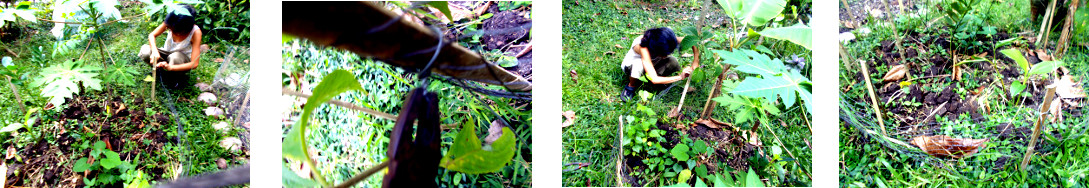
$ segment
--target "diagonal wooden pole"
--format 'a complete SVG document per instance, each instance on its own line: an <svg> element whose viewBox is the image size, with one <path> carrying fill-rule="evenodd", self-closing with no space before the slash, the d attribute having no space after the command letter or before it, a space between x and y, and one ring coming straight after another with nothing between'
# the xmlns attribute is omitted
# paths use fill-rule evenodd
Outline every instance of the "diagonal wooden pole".
<svg viewBox="0 0 1089 188"><path fill-rule="evenodd" d="M1056 88L1053 84L1047 87L1046 94L1044 100L1041 105L1040 114L1035 123L1032 136L1026 152L1021 163L1020 169L1023 171L1026 170L1029 161L1034 154L1034 148L1036 144L1041 133L1041 128L1044 123L1047 116L1048 109L1050 109L1051 101L1054 100Z"/></svg>
<svg viewBox="0 0 1089 188"><path fill-rule="evenodd" d="M876 98L876 95L873 88L872 83L869 77L868 67L865 62L859 61L860 66L864 77L866 82L866 84L871 101L872 107L874 108L874 112L878 120L883 136L889 136L885 128L883 117Z"/></svg>

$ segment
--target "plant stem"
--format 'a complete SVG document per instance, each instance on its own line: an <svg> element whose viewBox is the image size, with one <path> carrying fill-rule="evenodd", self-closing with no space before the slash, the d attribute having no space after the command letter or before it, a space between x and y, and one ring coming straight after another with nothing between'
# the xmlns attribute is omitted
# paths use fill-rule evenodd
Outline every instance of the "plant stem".
<svg viewBox="0 0 1089 188"><path fill-rule="evenodd" d="M334 187L337 188L345 188L350 187L354 185L372 175L377 172L387 168L389 164L389 160L381 162L377 165L366 170L346 181L339 184Z"/></svg>
<svg viewBox="0 0 1089 188"><path fill-rule="evenodd" d="M1047 116L1047 112L1050 108L1051 102L1054 98L1056 89L1056 86L1052 85L1047 87L1047 91L1044 100L1041 105L1040 111L1034 126L1032 136L1029 144L1028 149L1024 155L1020 168L1023 172L1026 170L1028 163L1034 153L1034 148L1038 140L1039 136L1041 132L1041 128L1044 123Z"/></svg>

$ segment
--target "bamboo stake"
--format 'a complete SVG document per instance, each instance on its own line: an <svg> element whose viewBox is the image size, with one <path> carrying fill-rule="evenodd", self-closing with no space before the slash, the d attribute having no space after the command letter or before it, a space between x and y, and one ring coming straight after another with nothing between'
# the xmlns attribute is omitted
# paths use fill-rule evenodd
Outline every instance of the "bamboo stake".
<svg viewBox="0 0 1089 188"><path fill-rule="evenodd" d="M1047 41L1047 34L1049 31L1051 26L1051 22L1053 17L1055 4L1056 4L1056 0L1051 0L1043 18L1043 22L1041 24L1040 32L1037 37L1036 42L1037 46L1046 45ZM1041 40L1044 42L1041 44Z"/></svg>
<svg viewBox="0 0 1089 188"><path fill-rule="evenodd" d="M709 95L704 104L703 111L701 112L700 119L705 119L710 117L718 102L711 100L714 98L720 96L721 92L722 83L726 77L726 73L730 70L731 66L728 64L724 64L723 69L712 88Z"/></svg>
<svg viewBox="0 0 1089 188"><path fill-rule="evenodd" d="M617 178L616 186L619 187L624 187L623 184L622 174L623 152L623 140L624 132L623 134L624 127L623 117L618 117L619 121L619 134L620 146L618 147L620 152L617 154L616 169L616 174Z"/></svg>
<svg viewBox="0 0 1089 188"><path fill-rule="evenodd" d="M1067 50L1069 45L1069 41L1071 36L1070 31L1073 24L1074 17L1077 10L1077 7L1079 3L1079 0L1072 0L1069 6L1069 9L1062 32L1059 39L1058 44L1056 47L1056 51L1054 55L1055 59L1062 59L1063 55Z"/></svg>
<svg viewBox="0 0 1089 188"><path fill-rule="evenodd" d="M872 83L869 77L868 66L863 61L859 61L860 66L864 75L862 76L865 78L866 84L871 100L872 107L874 108L874 112L878 120L883 136L887 136L888 135L884 124L883 117L876 98L876 95L873 88Z"/></svg>
<svg viewBox="0 0 1089 188"><path fill-rule="evenodd" d="M680 99L679 103L675 110L671 111L670 116L677 115L678 118L684 102L690 82L693 79L687 79L684 87L682 90L682 95ZM693 62L694 63L689 66L694 69L693 70L699 66L699 63L700 53L697 47L698 46L692 46L692 50L694 51L694 58Z"/></svg>
<svg viewBox="0 0 1089 188"><path fill-rule="evenodd" d="M156 92L156 83L158 78L157 75L157 69L158 68L154 67L154 63L152 63L153 65L152 76L151 95L152 101L156 101L157 99L155 94ZM151 60L154 61L156 60Z"/></svg>
<svg viewBox="0 0 1089 188"><path fill-rule="evenodd" d="M1041 128L1044 123L1047 116L1048 109L1050 109L1050 105L1055 96L1056 86L1052 85L1047 86L1047 91L1044 100L1041 105L1040 114L1035 123L1032 136L1026 152L1021 163L1021 170L1024 171L1027 167L1029 161L1034 154L1034 148L1038 140L1039 136L1041 132Z"/></svg>

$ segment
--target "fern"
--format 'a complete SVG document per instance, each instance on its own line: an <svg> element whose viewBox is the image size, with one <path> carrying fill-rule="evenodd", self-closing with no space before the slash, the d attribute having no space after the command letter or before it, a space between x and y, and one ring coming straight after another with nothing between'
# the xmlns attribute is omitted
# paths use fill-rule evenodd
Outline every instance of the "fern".
<svg viewBox="0 0 1089 188"><path fill-rule="evenodd" d="M744 80L735 88L730 93L756 98L762 98L770 102L774 102L777 98L781 98L785 107L790 109L800 97L807 110L811 109L812 92L810 91L812 86L811 81L805 77L797 70L786 68L781 59L772 59L768 56L752 50L742 49L740 50L731 51L715 50L714 52L724 59L725 63L737 65L736 70L747 73L760 75L757 77L749 77Z"/></svg>
<svg viewBox="0 0 1089 188"><path fill-rule="evenodd" d="M95 78L102 69L96 66L85 66L79 61L67 61L63 63L53 65L44 69L40 73L41 77L38 78L31 84L35 87L43 86L41 96L49 98L49 103L58 106L64 104L66 98L71 98L74 93L80 92L80 84L87 88L95 90L101 90L101 80Z"/></svg>

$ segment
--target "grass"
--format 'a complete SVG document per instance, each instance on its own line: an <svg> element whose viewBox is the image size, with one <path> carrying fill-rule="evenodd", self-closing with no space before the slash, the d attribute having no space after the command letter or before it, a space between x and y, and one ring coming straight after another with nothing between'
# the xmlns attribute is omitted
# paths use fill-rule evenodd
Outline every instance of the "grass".
<svg viewBox="0 0 1089 188"><path fill-rule="evenodd" d="M682 28L697 25L693 18L699 12L690 5L673 5L665 2L619 1L588 2L583 1L563 1L563 50L562 61L563 111L575 111L577 118L574 125L564 128L562 133L563 147L562 163L567 165L563 174L563 186L617 186L617 155L621 154L618 138L620 117L635 114L635 102L623 102L618 98L627 82L627 77L620 68L620 64L633 38L640 36L645 29L657 27L669 27L678 32L679 37L684 37L680 32ZM722 66L713 53L707 52L701 59L702 71L708 73L705 79L695 79L689 84L694 91L686 94L682 113L688 116L697 116L709 94L715 76L721 72ZM810 137L803 118L786 118L785 123L792 126L785 128L775 128L776 134L783 136L792 152L808 165L810 153L805 145ZM664 114L677 105L681 96L679 91L686 85L683 81L675 83L673 88L655 95L646 105L659 114ZM782 43L769 42L764 44L769 46L775 54L768 54L775 58L783 58L794 53L809 60L810 53L799 47ZM709 21L724 18L717 5L711 4ZM713 116L717 119L728 119L734 116L719 106ZM692 57L679 57L682 67L692 63ZM772 142L772 134L761 134L760 138L766 143ZM673 55L678 56L691 53L690 49L682 49ZM725 35L719 32L729 32L724 28L713 28L716 35ZM787 114L800 114L800 108L792 108ZM576 163L588 163L590 167L576 168ZM689 120L681 120L678 124L687 124ZM637 96L630 101L640 101ZM761 176L768 174L761 171Z"/></svg>
<svg viewBox="0 0 1089 188"><path fill-rule="evenodd" d="M968 90L983 87L983 92L994 92L993 100L987 100L991 111L978 117L961 114L953 116L937 116L933 122L934 129L913 133L894 133L894 129L889 129L891 139L906 141L916 134L931 135L947 135L960 138L990 139L986 147L973 156L960 159L948 159L932 157L911 146L903 147L891 144L884 138L869 136L863 132L876 130L864 81L855 79L859 69L844 68L840 74L841 94L847 106L855 106L859 111L855 114L840 114L847 117L866 119L872 122L860 127L841 122L840 131L840 182L843 187L941 187L945 186L966 187L1021 187L1042 185L1052 187L1085 187L1087 182L1085 178L1089 165L1077 161L1086 157L1087 139L1084 131L1089 120L1081 116L1083 110L1067 110L1064 121L1046 124L1040 143L1036 147L1037 154L1030 160L1028 168L1020 169L1019 164L1026 150L1033 119L1037 118L1035 106L1010 99L1007 88L982 82L989 78L1009 84L1012 79L983 69L989 63L970 63L962 81L955 81L949 78L940 78L916 81L910 84L922 86L923 91L935 92L947 87L954 88L957 100L975 96ZM1009 34L1024 32L1035 33L1036 26L1028 18L1028 1L982 1L978 10L984 26L993 26ZM862 61L871 62L881 58L881 53L872 53L881 46L880 41L898 38L887 21L877 20L863 26L873 28L874 33L845 44L848 54ZM905 44L906 49L922 48L928 51L905 61L923 65L923 69L913 69L913 77L928 76L932 65L926 60L933 56L964 56L973 54L947 53L938 45L923 45ZM908 123L891 118L903 114L893 113L889 109L907 108L909 113L917 113L934 106L904 99L883 103L887 127L901 127ZM1081 46L1072 46L1064 60L1078 79L1084 77L1088 50ZM876 90L883 86L879 79L888 71L890 65L878 63L868 75L874 82ZM938 27L910 28L918 33L936 35L951 32L940 26L945 22L935 22ZM1011 134L1000 134L1007 125L1017 128L1028 128L1026 133L1015 131ZM1013 64L993 54L987 57L1001 66ZM841 58L844 67L858 67L858 62L848 62ZM1030 97L1039 100L1044 96L1038 93ZM937 2L922 7L944 6ZM922 14L941 14L930 10ZM948 68L943 68L942 74L948 73ZM994 48L984 44L983 49ZM923 21L928 18L912 17ZM908 20L897 23L912 23ZM1014 44L1018 48L1024 44ZM1016 7L1012 11L1007 7Z"/></svg>
<svg viewBox="0 0 1089 188"><path fill-rule="evenodd" d="M170 90L171 97L161 90L156 93L160 102L150 102L150 83L141 81L146 76L150 76L150 67L139 61L136 55L141 45L148 43L145 35L162 21L155 18L137 17L127 22L120 22L98 29L103 34L105 46L94 44L83 59L89 65L100 65L105 61L112 67L120 66L137 71L136 86L123 86L117 83L103 83L106 89L102 91L84 91L83 95L94 101L103 101L113 97L120 97L124 103L130 104L138 98L147 99L147 109L131 109L169 114L172 122L160 126L135 129L133 133L147 133L158 130L166 132L167 144L157 153L145 153L131 144L115 149L119 152L143 153L136 169L155 168L166 168L166 173L149 175L150 179L158 181L174 179L176 174L193 175L218 171L216 158L225 158L229 167L248 162L249 155L247 150L230 151L219 146L219 141L225 137L249 134L244 129L234 128L223 134L211 127L220 120L230 122L234 120L208 117L202 111L207 105L196 100L200 91L191 86L178 90ZM24 35L12 43L0 44L0 47L21 55L14 58L16 64L30 67L27 74L16 80L28 80L36 78L40 69L59 62L78 58L86 43L78 44L81 48L70 53L49 56L55 40L48 31L54 26L47 22L30 23L23 21L16 25L24 30ZM211 83L221 64L213 60L226 57L224 50L237 44L222 43L215 44L212 51L202 53L200 66L190 72L191 83ZM73 122L58 121L62 107L44 111L39 125L26 132L44 132L49 125L58 124L73 132L81 132ZM20 95L28 104L27 108L44 107L47 99L39 96L40 88L31 88L28 81L16 82ZM0 110L0 124L6 125L22 119L24 111L18 110ZM5 147L21 148L30 143L27 138L32 134L21 134L11 139L6 139L0 142ZM64 157L74 160L86 154L80 151L56 151ZM174 143L177 135L174 121L181 125L186 134L181 143ZM172 99L178 111L174 115L162 102L166 99ZM14 94L5 87L0 93L0 98L14 98ZM123 15L133 15L142 9L129 8L121 10ZM2 100L0 106L15 107L15 100ZM239 61L250 58L247 53L237 53L234 60ZM45 139L51 143L56 141L60 135L46 134ZM133 127L108 120L105 124L122 127ZM109 52L114 61L100 54L99 48ZM104 111L87 115L91 117L106 117ZM37 17L48 18L49 12L39 11ZM34 62L33 56L44 57L43 62ZM145 124L154 121L148 113L149 119L139 120ZM72 163L63 163L63 168L71 168ZM8 159L8 164L22 163ZM38 51L39 46L43 49L45 57ZM39 182L27 180L26 185ZM136 162L129 158L123 160ZM102 74L98 79L104 79Z"/></svg>

